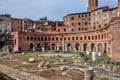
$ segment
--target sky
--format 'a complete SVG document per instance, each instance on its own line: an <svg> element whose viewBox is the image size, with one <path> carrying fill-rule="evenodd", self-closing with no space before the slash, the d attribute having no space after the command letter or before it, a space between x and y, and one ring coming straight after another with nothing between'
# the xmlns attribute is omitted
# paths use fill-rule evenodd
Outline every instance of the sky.
<svg viewBox="0 0 120 80"><path fill-rule="evenodd" d="M34 20L38 20L40 18L44 17L48 17L49 20L57 21L61 21L65 15L66 16L68 14L74 13L85 12L87 11L88 1L89 0L0 0L0 14L10 14L13 16L11 17L22 18L29 18ZM116 7L117 5L117 1L119 0L99 0L99 7L106 6L106 5L112 8L112 7Z"/></svg>

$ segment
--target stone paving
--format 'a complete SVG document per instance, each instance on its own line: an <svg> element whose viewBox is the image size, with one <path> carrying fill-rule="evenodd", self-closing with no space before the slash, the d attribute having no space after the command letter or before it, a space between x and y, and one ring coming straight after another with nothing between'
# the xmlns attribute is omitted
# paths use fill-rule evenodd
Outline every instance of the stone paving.
<svg viewBox="0 0 120 80"><path fill-rule="evenodd" d="M4 73L5 74L6 74L11 77L17 80L50 80L39 76L37 76L27 73L23 71L17 70L7 66L3 65L0 64L0 71Z"/></svg>

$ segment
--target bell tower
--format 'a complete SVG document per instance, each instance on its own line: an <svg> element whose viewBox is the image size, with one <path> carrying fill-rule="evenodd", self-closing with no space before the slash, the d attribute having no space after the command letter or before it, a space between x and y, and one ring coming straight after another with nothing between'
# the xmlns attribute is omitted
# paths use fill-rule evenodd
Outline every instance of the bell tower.
<svg viewBox="0 0 120 80"><path fill-rule="evenodd" d="M91 12L93 10L94 10L98 8L98 0L88 0L88 10L86 11Z"/></svg>

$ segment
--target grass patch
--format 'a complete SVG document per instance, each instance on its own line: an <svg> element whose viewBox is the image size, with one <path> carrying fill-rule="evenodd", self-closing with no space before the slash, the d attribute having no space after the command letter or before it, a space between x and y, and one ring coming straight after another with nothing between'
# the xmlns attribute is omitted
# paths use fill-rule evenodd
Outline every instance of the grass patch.
<svg viewBox="0 0 120 80"><path fill-rule="evenodd" d="M54 62L59 61L59 59L55 58L51 58L50 56L50 58L42 56L36 56L29 54L18 54L18 56L22 56L21 57L29 59L29 58L33 58L45 61Z"/></svg>
<svg viewBox="0 0 120 80"><path fill-rule="evenodd" d="M5 74L4 74L0 72L0 80L16 80L14 79L13 79Z"/></svg>
<svg viewBox="0 0 120 80"><path fill-rule="evenodd" d="M100 80L108 80L108 78L100 78Z"/></svg>

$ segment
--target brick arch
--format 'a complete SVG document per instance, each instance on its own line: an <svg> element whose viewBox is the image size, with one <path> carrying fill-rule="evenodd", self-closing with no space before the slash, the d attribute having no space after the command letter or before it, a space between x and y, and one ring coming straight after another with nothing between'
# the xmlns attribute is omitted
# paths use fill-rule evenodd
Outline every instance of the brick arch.
<svg viewBox="0 0 120 80"><path fill-rule="evenodd" d="M71 51L72 50L72 46L71 43L68 43L67 46L67 51Z"/></svg>
<svg viewBox="0 0 120 80"><path fill-rule="evenodd" d="M91 49L92 53L94 51L96 51L95 43L91 43Z"/></svg>
<svg viewBox="0 0 120 80"><path fill-rule="evenodd" d="M80 45L81 44L77 43L75 45L75 50L78 51L80 50Z"/></svg>
<svg viewBox="0 0 120 80"><path fill-rule="evenodd" d="M33 50L34 44L32 43L30 43L30 50Z"/></svg>
<svg viewBox="0 0 120 80"><path fill-rule="evenodd" d="M41 44L39 43L37 43L37 49L38 51L41 50Z"/></svg>
<svg viewBox="0 0 120 80"><path fill-rule="evenodd" d="M102 44L100 42L97 47L98 47L98 52L102 52Z"/></svg>
<svg viewBox="0 0 120 80"><path fill-rule="evenodd" d="M54 43L51 44L51 49L54 50L56 50L56 44Z"/></svg>
<svg viewBox="0 0 120 80"><path fill-rule="evenodd" d="M45 42L44 45L45 50L50 50L50 46L48 42Z"/></svg>
<svg viewBox="0 0 120 80"><path fill-rule="evenodd" d="M87 49L87 43L84 43L83 46L83 51L86 51Z"/></svg>

